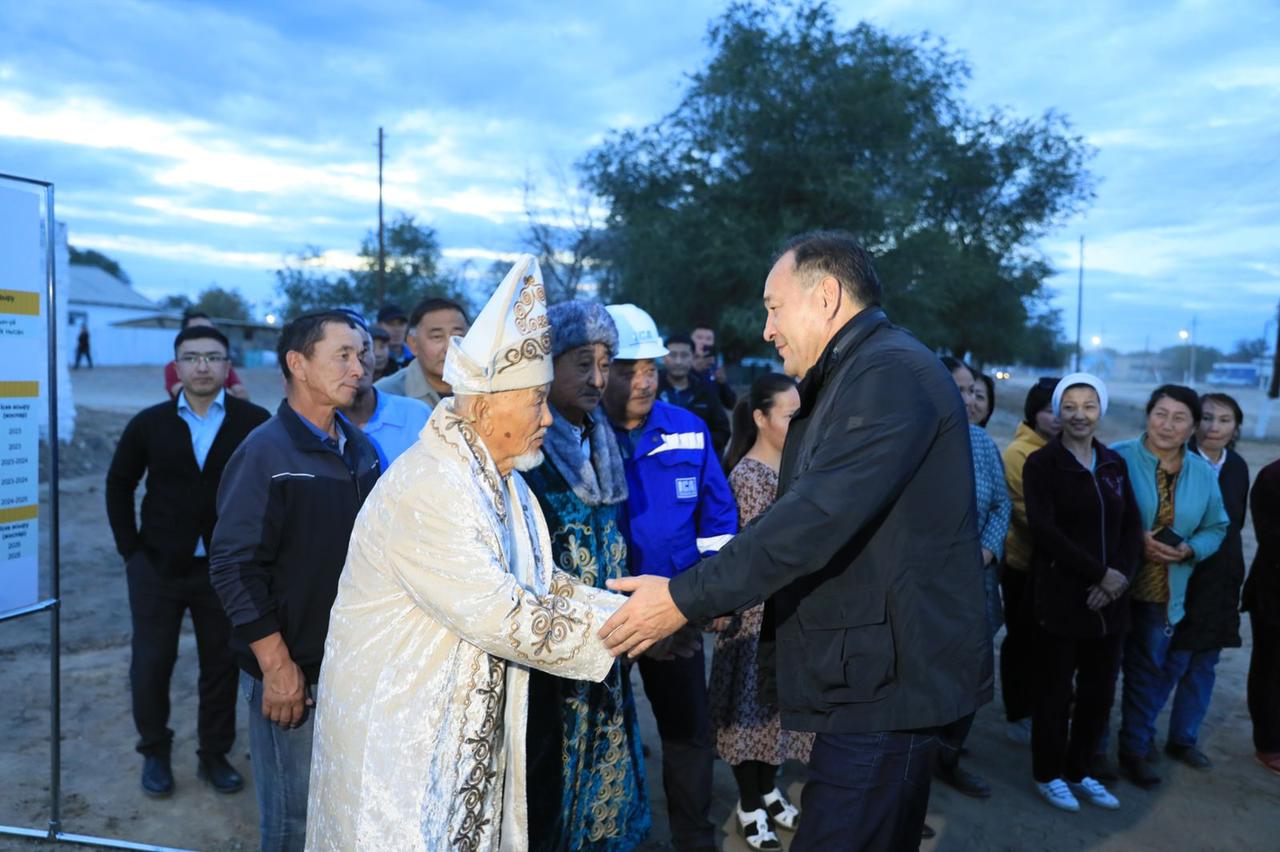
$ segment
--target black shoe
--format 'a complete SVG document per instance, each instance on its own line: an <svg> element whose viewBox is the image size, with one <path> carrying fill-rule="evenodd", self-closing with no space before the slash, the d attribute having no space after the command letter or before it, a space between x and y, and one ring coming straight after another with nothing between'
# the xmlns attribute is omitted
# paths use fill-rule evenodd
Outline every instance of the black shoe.
<svg viewBox="0 0 1280 852"><path fill-rule="evenodd" d="M1089 763L1089 776L1100 782L1107 782L1119 780L1119 776L1116 769L1109 759L1106 754L1099 753L1093 756Z"/></svg>
<svg viewBox="0 0 1280 852"><path fill-rule="evenodd" d="M941 780L961 793L965 795L977 798L986 798L991 796L993 790L988 783L979 776L964 769L957 764L949 766L939 762L936 767L936 776Z"/></svg>
<svg viewBox="0 0 1280 852"><path fill-rule="evenodd" d="M231 765L223 755L200 757L197 775L200 779L207 781L218 793L231 794L240 791L244 785L244 779Z"/></svg>
<svg viewBox="0 0 1280 852"><path fill-rule="evenodd" d="M1145 789L1151 789L1161 783L1161 778L1152 768L1149 762L1145 759L1145 755L1133 755L1121 752L1120 757L1120 766L1126 778L1139 787Z"/></svg>
<svg viewBox="0 0 1280 852"><path fill-rule="evenodd" d="M174 782L169 757L149 755L144 757L144 765L141 777L141 786L145 794L154 798L166 798L173 794Z"/></svg>
<svg viewBox="0 0 1280 852"><path fill-rule="evenodd" d="M921 838L925 840L934 838L936 835L936 831L926 823L922 826Z"/></svg>
<svg viewBox="0 0 1280 852"><path fill-rule="evenodd" d="M1181 745L1170 742L1165 745L1165 753L1172 758L1198 770L1206 770L1212 767L1211 760L1193 745Z"/></svg>

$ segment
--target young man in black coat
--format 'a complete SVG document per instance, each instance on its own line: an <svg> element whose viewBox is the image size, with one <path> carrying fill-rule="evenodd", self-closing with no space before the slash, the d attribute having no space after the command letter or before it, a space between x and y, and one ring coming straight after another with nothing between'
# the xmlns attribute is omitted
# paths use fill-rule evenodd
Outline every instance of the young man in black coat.
<svg viewBox="0 0 1280 852"><path fill-rule="evenodd" d="M176 398L139 412L127 425L115 452L106 480L106 508L118 552L125 559L133 630L130 675L134 719L139 735L138 751L144 755L142 790L153 797L168 797L174 788L170 759L173 731L167 727L170 713L169 690L184 612L190 609L199 658L198 773L221 793L240 791L244 780L225 758L234 741L237 668L229 646L231 626L208 579L208 550L216 520L216 494L226 462L245 437L270 416L266 410L227 394L223 387L230 366L226 336L210 326L193 326L180 332L175 339L175 362L182 388ZM135 514L134 493L144 473L148 477L139 526Z"/></svg>
<svg viewBox="0 0 1280 852"><path fill-rule="evenodd" d="M765 282L765 338L775 344L788 374L801 377L801 407L792 420L783 452L777 501L717 554L671 580L650 575L609 582L610 589L631 592L631 599L600 630L613 650L636 655L690 621L697 623L766 600L760 651L762 688L775 694L784 728L817 732L793 850L901 850L919 847L939 727L972 712L991 695L992 675L967 416L955 385L933 352L890 323L879 306L881 290L869 256L848 233L821 232L797 237L786 246Z"/></svg>

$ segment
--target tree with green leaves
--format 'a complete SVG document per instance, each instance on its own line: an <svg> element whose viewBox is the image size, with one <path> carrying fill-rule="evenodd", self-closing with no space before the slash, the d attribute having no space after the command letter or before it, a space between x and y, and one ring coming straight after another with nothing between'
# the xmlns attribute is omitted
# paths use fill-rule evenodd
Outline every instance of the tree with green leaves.
<svg viewBox="0 0 1280 852"><path fill-rule="evenodd" d="M68 245L70 265L88 266L100 268L121 282L127 284L131 284L130 279L118 262L102 253L92 249L84 250Z"/></svg>
<svg viewBox="0 0 1280 852"><path fill-rule="evenodd" d="M1092 198L1092 182L1085 166L1093 151L1053 111L1033 119L976 110L961 100L970 68L934 38L894 36L864 22L848 32L837 27L832 9L823 2L776 4L737 2L709 26L710 61L691 77L682 99L669 115L647 127L613 133L579 164L587 183L609 210L599 249L607 268L602 284L608 299L635 301L670 329L682 328L693 318L707 318L720 325L722 345L738 356L759 348L763 318L759 300L772 252L786 238L812 228L838 228L853 232L875 255L890 315L932 346L986 362L1038 357L1055 350L1060 326L1044 283L1053 270L1035 243Z"/></svg>
<svg viewBox="0 0 1280 852"><path fill-rule="evenodd" d="M1268 344L1266 338L1242 338L1237 340L1231 353L1224 357L1228 361L1248 363L1265 356L1268 350Z"/></svg>
<svg viewBox="0 0 1280 852"><path fill-rule="evenodd" d="M441 268L441 250L435 230L429 226L418 224L411 215L401 214L385 229L385 288L383 299L379 300L378 244L376 232L370 231L362 242L359 254L362 264L348 273L333 275L320 270L324 252L311 245L290 258L283 268L276 270L277 291L285 302L283 313L286 319L308 311L331 307L350 307L359 309L372 317L381 304L394 303L409 311L418 300L431 296L450 298L464 305L468 304L465 289L460 280Z"/></svg>
<svg viewBox="0 0 1280 852"><path fill-rule="evenodd" d="M234 289L227 289L214 285L210 285L200 293L190 309L196 311L202 312L215 319L249 320L251 316L251 306L239 291Z"/></svg>

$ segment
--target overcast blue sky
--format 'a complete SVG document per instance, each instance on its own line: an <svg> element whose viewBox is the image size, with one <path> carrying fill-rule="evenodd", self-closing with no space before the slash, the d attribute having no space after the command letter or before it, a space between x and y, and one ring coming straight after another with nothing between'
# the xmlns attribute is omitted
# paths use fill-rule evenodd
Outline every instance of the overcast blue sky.
<svg viewBox="0 0 1280 852"><path fill-rule="evenodd" d="M333 265L349 264L363 234L376 223L376 129L387 130L386 199L389 213L407 211L437 228L449 259L488 262L520 250L524 178L567 168L611 129L650 123L676 105L686 75L706 61L705 28L725 4L703 0L628 2L326 2L0 2L0 171L55 181L58 217L69 225L72 243L116 256L145 294L196 293L210 282L238 288L266 310L282 256L309 243L322 248ZM1078 2L1071 4L884 0L836 5L842 24L864 19L897 33L932 32L966 57L973 67L968 101L1030 116L1057 109L1097 148L1098 200L1040 246L1060 270L1053 282L1067 331L1074 332L1077 239L1086 235L1084 335L1124 350L1170 346L1197 315L1201 342L1228 349L1237 338L1260 336L1280 297L1280 5L1274 0L1161 3ZM550 198L555 181L541 179Z"/></svg>

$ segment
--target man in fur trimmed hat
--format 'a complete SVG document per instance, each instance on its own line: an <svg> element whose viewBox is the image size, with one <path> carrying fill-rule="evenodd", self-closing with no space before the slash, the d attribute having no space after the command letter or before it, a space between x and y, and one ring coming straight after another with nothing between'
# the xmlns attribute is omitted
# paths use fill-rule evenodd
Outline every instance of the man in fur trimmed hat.
<svg viewBox="0 0 1280 852"><path fill-rule="evenodd" d="M614 660L595 633L623 599L556 570L543 513L518 472L540 464L544 437L553 421L546 400L553 372L544 290L536 259L526 254L514 266L465 336L452 338L443 373L456 396L441 401L420 436L372 491L356 523L331 617L319 689L306 844L312 850L527 850L529 846L525 756L529 669L597 683L615 671Z"/></svg>
<svg viewBox="0 0 1280 852"><path fill-rule="evenodd" d="M601 683L562 679L538 672L530 674L529 760L530 840L534 849L632 850L644 839L651 825L640 733L628 667L618 664ZM546 435L544 464L525 475L548 521L554 564L585 584L604 590L606 580L627 576L627 549L621 526L628 490L623 459L609 422L598 408L619 341L614 321L602 304L570 300L550 307L554 371L550 400L553 422Z"/></svg>

